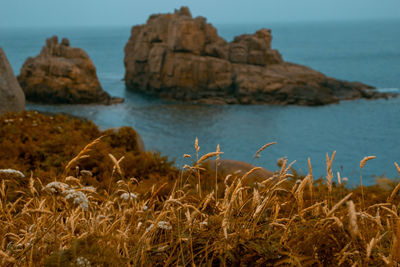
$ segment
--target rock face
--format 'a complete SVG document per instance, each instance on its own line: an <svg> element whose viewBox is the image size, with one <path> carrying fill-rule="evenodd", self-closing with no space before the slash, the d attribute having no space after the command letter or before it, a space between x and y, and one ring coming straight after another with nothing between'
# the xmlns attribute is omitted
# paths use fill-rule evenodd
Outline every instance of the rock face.
<svg viewBox="0 0 400 267"><path fill-rule="evenodd" d="M34 102L54 104L66 103L69 104L80 104L95 103L110 104L116 102L123 102L118 98L113 98L103 90L97 77L95 67L86 52L79 48L70 47L69 39L62 39L61 43L58 42L58 38L55 36L46 40L46 46L43 47L39 55L33 58L28 58L24 64L18 77L21 86L25 93L27 100Z"/></svg>
<svg viewBox="0 0 400 267"><path fill-rule="evenodd" d="M146 24L132 27L131 36L125 47L125 57L124 61L126 69L125 80L127 88L166 98L206 103L249 104L265 103L311 105L320 105L334 103L346 99L386 97L389 95L376 92L369 86L360 83L340 81L326 76L307 67L283 61L280 53L276 50L271 49L271 42L272 38L270 30L262 29L251 35L247 34L235 37L233 41L229 43L217 35L217 30L202 17L192 18L189 8L183 7L172 14L159 14L150 16Z"/></svg>
<svg viewBox="0 0 400 267"><path fill-rule="evenodd" d="M0 46L0 115L1 115L7 112L19 112L25 109L25 98L24 93L21 88L14 74L11 66L2 48Z"/></svg>

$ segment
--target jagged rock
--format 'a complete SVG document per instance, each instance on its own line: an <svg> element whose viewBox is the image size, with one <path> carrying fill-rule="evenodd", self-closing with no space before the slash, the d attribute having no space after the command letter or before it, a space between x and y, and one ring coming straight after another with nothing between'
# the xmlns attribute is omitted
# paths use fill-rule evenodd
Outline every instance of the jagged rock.
<svg viewBox="0 0 400 267"><path fill-rule="evenodd" d="M57 37L54 36L46 40L46 46L43 47L39 55L33 58L28 58L24 64L18 77L19 81L28 101L43 103L57 104L61 103L76 104L96 103L107 104L118 103L124 100L120 98L113 98L106 92L102 88L96 74L96 68L85 51L79 48L70 47L70 41L64 37L60 44Z"/></svg>
<svg viewBox="0 0 400 267"><path fill-rule="evenodd" d="M0 46L0 115L1 115L7 112L19 112L25 109L25 97L23 92L15 76L11 66L2 48Z"/></svg>
<svg viewBox="0 0 400 267"><path fill-rule="evenodd" d="M229 43L219 36L216 29L202 17L192 18L188 8L183 7L172 14L159 14L150 16L146 24L132 27L131 36L125 47L125 81L127 88L166 98L206 103L245 104L267 103L280 104L318 105L333 103L347 99L387 97L389 95L374 91L372 87L360 83L335 80L307 67L284 61L278 51L271 48L271 31L267 29L262 29L253 34L246 34L235 37L233 41Z"/></svg>
<svg viewBox="0 0 400 267"><path fill-rule="evenodd" d="M282 57L277 50L272 50L270 45L272 38L270 30L265 29L261 29L253 35L246 34L235 37L233 41L229 45L229 52L230 56L229 58L232 63L246 64L264 66L283 63Z"/></svg>

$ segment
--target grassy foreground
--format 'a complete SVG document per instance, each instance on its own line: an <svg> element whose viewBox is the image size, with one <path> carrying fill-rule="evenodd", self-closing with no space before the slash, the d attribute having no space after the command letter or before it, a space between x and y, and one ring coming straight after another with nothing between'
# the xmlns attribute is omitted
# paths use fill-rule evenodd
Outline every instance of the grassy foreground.
<svg viewBox="0 0 400 267"><path fill-rule="evenodd" d="M311 162L308 176L298 176L286 160L281 161L273 177L263 179L251 184L248 178L256 168L241 176L218 177L203 171L200 164L211 158L220 158L219 150L201 156L197 141L195 145L197 155L184 155L188 163L183 170L177 170L167 158L155 153L139 151L134 130L125 127L114 131L99 132L95 124L61 115L48 116L34 112L26 112L19 114L9 114L0 118L0 206L0 266L11 266L221 266L392 266L400 262L399 184L381 178L379 185L347 189L339 176L333 174L331 167L334 156L327 156L327 176L319 180L313 177ZM360 171L371 158L360 161Z"/></svg>

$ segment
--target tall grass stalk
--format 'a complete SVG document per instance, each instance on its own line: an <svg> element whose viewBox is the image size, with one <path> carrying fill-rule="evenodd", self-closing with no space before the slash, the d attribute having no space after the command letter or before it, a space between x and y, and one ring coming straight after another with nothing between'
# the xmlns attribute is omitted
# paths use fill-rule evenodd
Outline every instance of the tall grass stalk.
<svg viewBox="0 0 400 267"><path fill-rule="evenodd" d="M364 211L365 206L364 193L364 188L362 178L362 169L363 169L365 165L368 161L377 158L374 156L366 156L368 157L364 157L360 162L360 183L362 199L361 206Z"/></svg>

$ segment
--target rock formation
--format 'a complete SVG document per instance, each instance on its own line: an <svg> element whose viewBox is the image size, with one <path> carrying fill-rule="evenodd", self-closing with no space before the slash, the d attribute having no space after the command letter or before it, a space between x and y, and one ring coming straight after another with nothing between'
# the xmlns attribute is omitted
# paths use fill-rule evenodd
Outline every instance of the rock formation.
<svg viewBox="0 0 400 267"><path fill-rule="evenodd" d="M233 41L228 43L217 34L217 30L202 17L192 18L189 8L183 7L172 14L159 14L150 16L146 24L132 27L131 36L125 47L125 81L127 88L166 98L206 103L249 104L265 103L311 105L320 105L332 103L347 99L387 97L389 95L376 92L369 86L360 83L340 81L326 76L307 67L283 61L280 53L276 50L271 49L271 42L272 38L270 30L262 29L251 35L247 34L235 37Z"/></svg>
<svg viewBox="0 0 400 267"><path fill-rule="evenodd" d="M25 97L23 92L14 74L11 66L7 59L7 58L2 48L0 46L0 115L1 115L7 112L19 112L24 110L25 104Z"/></svg>
<svg viewBox="0 0 400 267"><path fill-rule="evenodd" d="M43 47L39 55L33 58L28 58L24 64L18 77L21 86L25 93L27 100L34 102L54 104L64 103L71 104L80 104L95 103L110 104L118 102L122 102L122 99L110 97L102 88L96 74L96 69L86 52L79 48L70 47L69 40L65 38L58 44L58 37L54 36L46 40L46 46Z"/></svg>

